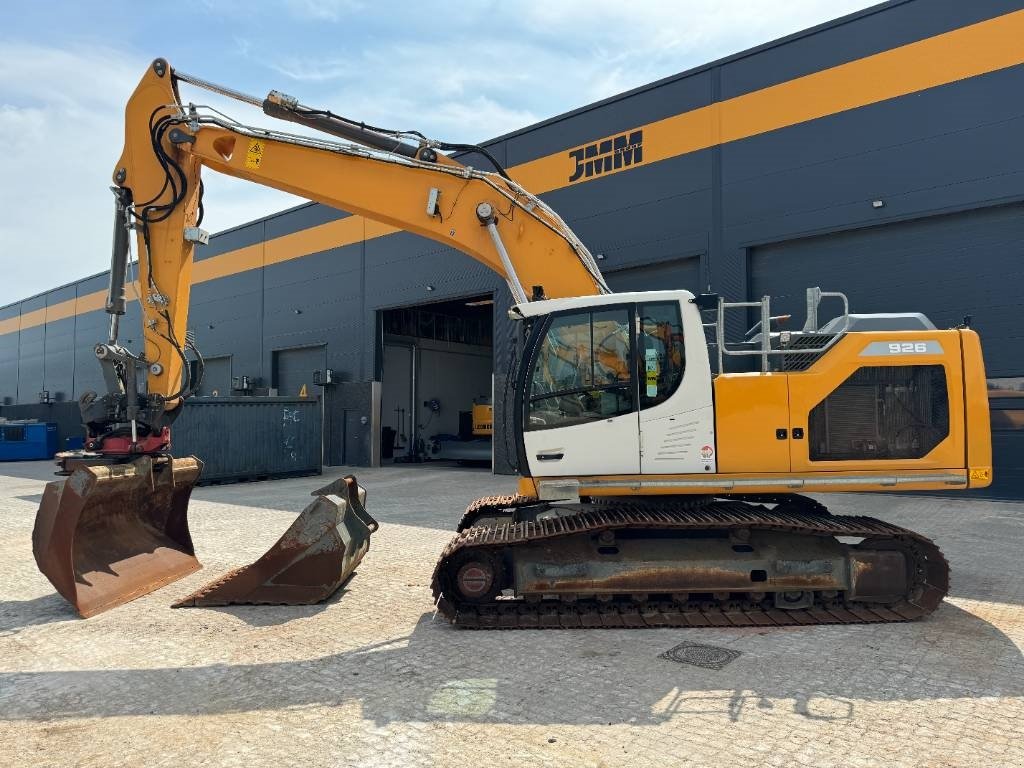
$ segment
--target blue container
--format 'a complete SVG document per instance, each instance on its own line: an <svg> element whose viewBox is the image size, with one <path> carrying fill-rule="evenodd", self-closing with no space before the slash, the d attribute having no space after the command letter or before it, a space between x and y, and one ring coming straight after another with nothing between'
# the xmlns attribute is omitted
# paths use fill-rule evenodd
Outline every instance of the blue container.
<svg viewBox="0 0 1024 768"><path fill-rule="evenodd" d="M0 461L31 460L43 460L53 458L58 448L58 429L56 423L34 422L8 422L0 424Z"/></svg>

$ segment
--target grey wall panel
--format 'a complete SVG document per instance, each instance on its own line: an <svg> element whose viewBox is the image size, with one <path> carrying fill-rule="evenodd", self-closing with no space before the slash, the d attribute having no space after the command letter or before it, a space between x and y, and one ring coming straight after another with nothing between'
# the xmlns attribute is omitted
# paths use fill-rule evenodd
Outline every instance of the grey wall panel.
<svg viewBox="0 0 1024 768"><path fill-rule="evenodd" d="M722 96L726 98L756 90L948 31L963 26L1020 9L1018 0L929 0L925 2L908 2L904 0L881 5L856 15L848 23L836 25L830 24L814 34L797 36L784 44L762 48L754 55L743 57L723 65Z"/></svg>
<svg viewBox="0 0 1024 768"><path fill-rule="evenodd" d="M911 98L886 102L788 129L776 135L756 137L723 147L723 172L730 181L723 188L726 226L732 228L731 236L736 240L769 239L785 231L798 232L821 228L835 228L886 216L909 215L934 207L964 204L976 199L977 191L964 182L983 180L992 198L1010 194L1023 195L1024 150L1014 147L1024 125L1024 109L1018 104L1007 105L998 95L1024 87L1024 67L1013 68L918 94ZM877 211L869 205L873 199L884 199L887 207ZM959 116L942 120L945 113ZM750 172L760 165L760 175Z"/></svg>
<svg viewBox="0 0 1024 768"><path fill-rule="evenodd" d="M832 163L846 158L867 156L891 148L899 148L926 139L945 136L962 143L965 149L975 149L972 135L963 132L1019 118L1024 111L1016 100L1001 98L1001 94L1019 90L1024 82L1024 67L1017 66L923 91L908 97L886 101L726 144L722 153L723 188L735 195L734 189L750 183L759 183L762 176L782 187L787 186L775 174ZM951 162L953 170L958 170L968 162L959 158L942 156L943 165ZM989 147L987 151L996 151L999 147Z"/></svg>
<svg viewBox="0 0 1024 768"><path fill-rule="evenodd" d="M711 151L694 152L654 163L640 165L630 170L545 193L542 197L567 221L576 226L581 222L601 217L615 211L640 209L648 205L655 206L659 203L675 206L672 217L676 226L681 222L680 210L686 207L688 200L698 199L711 185L712 158ZM693 215L686 211L687 219Z"/></svg>
<svg viewBox="0 0 1024 768"><path fill-rule="evenodd" d="M19 332L15 331L0 335L0 404L8 403L12 405L18 403L18 377L20 361ZM20 317L21 302L0 308L0 321L11 320Z"/></svg>
<svg viewBox="0 0 1024 768"><path fill-rule="evenodd" d="M38 401L38 393L43 390L45 355L45 325L39 325L21 328L19 337L18 403L34 403ZM45 308L46 300L44 295L22 301L21 316Z"/></svg>
<svg viewBox="0 0 1024 768"><path fill-rule="evenodd" d="M196 246L195 261L201 261L231 251L256 244L262 242L266 238L265 220L259 220L217 234L211 237L209 244ZM206 204L215 206L215 202L208 200Z"/></svg>
<svg viewBox="0 0 1024 768"><path fill-rule="evenodd" d="M363 304L362 273L362 244L356 244L269 266L264 269L264 351L279 348L328 344L327 364L346 381L359 380L365 376L363 339L365 322Z"/></svg>
<svg viewBox="0 0 1024 768"><path fill-rule="evenodd" d="M610 287L617 292L684 289L696 293L700 293L701 267L699 256L672 260L606 273L606 279Z"/></svg>
<svg viewBox="0 0 1024 768"><path fill-rule="evenodd" d="M349 214L330 207L315 203L309 203L272 216L266 220L266 239L272 239L311 227L327 223L338 219L347 217Z"/></svg>
<svg viewBox="0 0 1024 768"><path fill-rule="evenodd" d="M545 123L506 139L508 163L513 165L561 151L566 151L566 181L572 173L574 164L568 155L568 150L593 140L602 138L676 114L710 104L712 94L712 79L709 71L697 73L689 77L665 83L656 89L641 91L613 101L603 102L600 106L581 110Z"/></svg>
<svg viewBox="0 0 1024 768"><path fill-rule="evenodd" d="M43 390L49 391L51 398L60 401L74 399L75 335L76 318L73 314L69 317L47 321L45 334ZM76 285L72 284L51 291L46 294L47 307L57 310L60 304L69 304L73 307L77 294Z"/></svg>
<svg viewBox="0 0 1024 768"><path fill-rule="evenodd" d="M489 269L466 255L428 240L403 232L365 242L366 266L365 287L369 310L446 300L491 291L499 278Z"/></svg>
<svg viewBox="0 0 1024 768"><path fill-rule="evenodd" d="M212 357L205 357L203 374L198 393L198 397L226 397L232 395L232 355Z"/></svg>
<svg viewBox="0 0 1024 768"><path fill-rule="evenodd" d="M109 316L102 311L97 310L76 316L75 331L74 365L75 369L75 399L86 391L105 392L105 387L100 366L93 351L94 345L107 339L108 333Z"/></svg>
<svg viewBox="0 0 1024 768"><path fill-rule="evenodd" d="M49 391L51 398L57 401L74 399L74 374L76 353L75 344L75 333L76 317L70 317L46 323L45 339L44 372L43 389Z"/></svg>
<svg viewBox="0 0 1024 768"><path fill-rule="evenodd" d="M234 358L235 375L246 375L255 380L267 378L268 374L264 367L263 348L263 269L256 269L202 283L193 286L188 326L194 333L200 350L204 356L211 357L230 355Z"/></svg>
<svg viewBox="0 0 1024 768"><path fill-rule="evenodd" d="M960 322L967 313L973 316L973 324L981 336L989 377L1024 375L1024 331L1020 321L1024 306L1017 277L1024 252L1024 205L1008 205L793 241L754 249L751 258L750 298L771 294L773 314L792 312L799 328L805 315L803 289L811 285L847 293L853 312L885 312L918 311L926 313L938 327L950 327ZM823 304L823 312L835 310Z"/></svg>
<svg viewBox="0 0 1024 768"><path fill-rule="evenodd" d="M365 466L371 463L371 430L373 424L371 382L341 383L324 388L324 463L335 466L346 464L352 466Z"/></svg>

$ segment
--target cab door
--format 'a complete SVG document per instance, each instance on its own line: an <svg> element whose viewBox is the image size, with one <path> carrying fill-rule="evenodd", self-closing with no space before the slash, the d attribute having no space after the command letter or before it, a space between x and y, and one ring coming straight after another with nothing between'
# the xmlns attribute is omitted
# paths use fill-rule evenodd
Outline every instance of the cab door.
<svg viewBox="0 0 1024 768"><path fill-rule="evenodd" d="M641 455L641 472L646 475L714 473L717 467L714 408L706 344L699 311L687 299L645 301L638 304L638 355Z"/></svg>
<svg viewBox="0 0 1024 768"><path fill-rule="evenodd" d="M631 305L613 305L559 313L552 316L535 355L526 390L523 443L532 475L542 477L638 474L640 469L639 430L634 336L635 312Z"/></svg>

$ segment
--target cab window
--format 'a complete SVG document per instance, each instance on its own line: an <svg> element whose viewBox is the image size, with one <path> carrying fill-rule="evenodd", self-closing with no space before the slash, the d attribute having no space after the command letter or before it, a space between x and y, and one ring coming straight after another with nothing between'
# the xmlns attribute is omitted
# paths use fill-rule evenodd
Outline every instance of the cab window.
<svg viewBox="0 0 1024 768"><path fill-rule="evenodd" d="M681 383L685 367L685 349L680 307L677 302L640 303L640 337L638 363L640 402L641 408L653 407L665 401L674 393Z"/></svg>
<svg viewBox="0 0 1024 768"><path fill-rule="evenodd" d="M629 308L612 308L554 316L539 348L531 377L526 430L530 431L567 426L631 413L635 408L634 383L631 373L632 362Z"/></svg>

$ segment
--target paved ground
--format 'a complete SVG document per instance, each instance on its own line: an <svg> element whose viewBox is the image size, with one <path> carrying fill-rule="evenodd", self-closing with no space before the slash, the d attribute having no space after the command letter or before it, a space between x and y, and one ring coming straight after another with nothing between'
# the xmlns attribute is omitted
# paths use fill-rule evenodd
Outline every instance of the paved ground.
<svg viewBox="0 0 1024 768"><path fill-rule="evenodd" d="M834 511L871 513L937 538L955 569L952 597L930 620L911 625L762 629L543 631L480 633L456 630L434 618L428 585L432 564L468 500L512 487L511 481L474 470L402 468L360 472L373 514L384 523L366 560L344 593L318 607L171 610L166 606L228 568L255 559L288 525L320 478L203 488L196 492L190 522L204 571L137 601L87 621L77 619L34 567L30 543L32 521L48 464L7 464L0 478L0 765L104 766L145 765L559 766L788 765L1008 766L1024 764L1024 581L1021 577L1024 504L879 496L827 498ZM683 641L708 643L742 652L719 672L659 659L659 654Z"/></svg>

